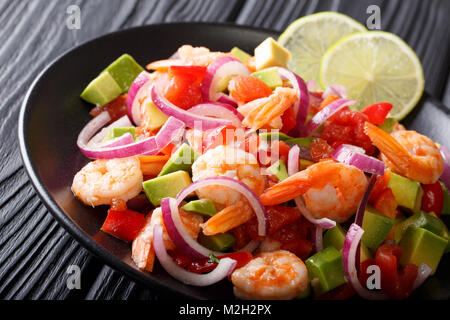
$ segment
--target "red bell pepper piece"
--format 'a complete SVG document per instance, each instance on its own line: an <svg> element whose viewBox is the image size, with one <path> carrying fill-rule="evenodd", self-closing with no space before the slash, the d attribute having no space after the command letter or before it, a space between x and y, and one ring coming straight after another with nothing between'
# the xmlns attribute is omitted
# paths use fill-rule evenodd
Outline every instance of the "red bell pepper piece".
<svg viewBox="0 0 450 320"><path fill-rule="evenodd" d="M110 209L102 227L101 226L101 230L113 236L125 241L130 242L134 240L138 234L143 224L145 216L141 213L130 210L118 211Z"/></svg>
<svg viewBox="0 0 450 320"><path fill-rule="evenodd" d="M376 125L382 125L393 106L392 104L383 102L384 103L376 103L368 106L363 109L362 112L363 113L367 115L370 122Z"/></svg>
<svg viewBox="0 0 450 320"><path fill-rule="evenodd" d="M439 218L442 212L444 201L444 196L442 188L438 180L435 184L422 184L424 193L422 203L422 210L426 212L434 212Z"/></svg>

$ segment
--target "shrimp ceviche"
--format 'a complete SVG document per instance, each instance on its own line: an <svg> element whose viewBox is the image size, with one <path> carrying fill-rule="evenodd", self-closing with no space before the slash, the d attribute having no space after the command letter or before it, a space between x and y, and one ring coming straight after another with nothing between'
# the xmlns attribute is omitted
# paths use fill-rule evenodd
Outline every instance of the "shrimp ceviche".
<svg viewBox="0 0 450 320"><path fill-rule="evenodd" d="M450 234L440 215L450 215L449 194L449 154L446 148L418 132L407 129L389 116L393 104L383 101L356 109L354 100L347 98L346 88L338 84L317 90L313 81L306 82L286 66L292 54L272 38L268 38L251 55L238 48L225 52L216 52L204 47L181 46L171 58L150 62L145 70L128 54L123 55L92 81L82 94L83 99L96 105L91 112L93 118L81 131L77 143L82 153L92 160L74 175L72 193L87 206L104 206L108 213L101 230L130 244L132 259L139 270L150 273L156 268L162 268L174 278L189 286L209 286L221 281L230 282L235 296L240 299L345 299L356 296L368 299L405 299L436 271L442 256L450 251Z"/></svg>

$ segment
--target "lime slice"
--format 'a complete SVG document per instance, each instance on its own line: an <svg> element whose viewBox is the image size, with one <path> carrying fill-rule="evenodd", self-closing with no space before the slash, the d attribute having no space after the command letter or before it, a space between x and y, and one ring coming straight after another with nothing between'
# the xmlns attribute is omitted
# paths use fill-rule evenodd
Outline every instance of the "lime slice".
<svg viewBox="0 0 450 320"><path fill-rule="evenodd" d="M330 12L322 12L300 18L292 23L288 27L281 35L278 40L279 43L291 52L292 58L288 63L288 68L296 73L306 81L313 80L319 85L320 62L327 49L343 37L353 33L367 31L363 25L349 17L340 13Z"/></svg>
<svg viewBox="0 0 450 320"><path fill-rule="evenodd" d="M393 104L393 108L390 113L390 117L400 120L406 116L415 106L423 93L424 85L424 78L421 63L412 49L396 35L390 33L377 31L361 33L350 35L340 40L327 51L323 58L321 65L321 85L326 86L332 84L340 84L346 87L349 97L357 101L354 107L359 110L368 105L378 102L389 102Z"/></svg>

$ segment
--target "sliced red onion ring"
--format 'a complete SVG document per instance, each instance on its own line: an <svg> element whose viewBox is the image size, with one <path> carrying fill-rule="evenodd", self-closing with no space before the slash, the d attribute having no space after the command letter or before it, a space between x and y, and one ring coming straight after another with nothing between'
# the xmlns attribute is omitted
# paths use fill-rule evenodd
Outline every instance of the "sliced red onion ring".
<svg viewBox="0 0 450 320"><path fill-rule="evenodd" d="M369 199L370 193L371 193L374 186L377 178L377 174L372 174L371 179L370 177L369 183L365 192L358 207L355 217L355 221L354 221L357 225L362 226L363 219L367 204Z"/></svg>
<svg viewBox="0 0 450 320"><path fill-rule="evenodd" d="M384 174L385 167L385 163L371 156L365 155L365 150L361 148L352 145L342 144L331 154L332 158L337 161L348 165L352 165L365 172L380 175Z"/></svg>
<svg viewBox="0 0 450 320"><path fill-rule="evenodd" d="M89 122L80 133L77 140L77 144L82 153L88 158L97 159L106 159L130 157L132 156L145 154L146 155L154 155L159 153L170 141L179 137L184 131L184 123L176 118L170 117L159 131L157 135L131 144L114 147L104 148L90 148L86 145L90 138L102 127L108 122L110 118L108 114L104 112Z"/></svg>
<svg viewBox="0 0 450 320"><path fill-rule="evenodd" d="M127 98L127 106L128 114L130 118L138 127L141 123L140 110L141 104L145 99L146 97L150 95L150 90L152 83L149 73L144 70L134 81L130 87Z"/></svg>
<svg viewBox="0 0 450 320"><path fill-rule="evenodd" d="M308 91L314 91L316 87L316 82L314 80L310 80L306 82L306 84Z"/></svg>
<svg viewBox="0 0 450 320"><path fill-rule="evenodd" d="M246 251L247 251L251 253L259 247L260 243L260 242L255 240L251 240L248 244L239 250L238 250L239 252Z"/></svg>
<svg viewBox="0 0 450 320"><path fill-rule="evenodd" d="M237 107L238 105L236 101L230 96L223 93L219 93L219 99L218 97L217 102L226 104L230 105L234 107Z"/></svg>
<svg viewBox="0 0 450 320"><path fill-rule="evenodd" d="M318 128L328 119L334 114L338 111L347 106L350 106L356 102L353 100L343 99L339 99L329 104L317 113L307 124L304 131L301 133L305 136L311 136L314 131Z"/></svg>
<svg viewBox="0 0 450 320"><path fill-rule="evenodd" d="M450 153L449 151L445 146L441 145L440 150L440 152L443 158L444 162L444 169L443 173L440 178L440 179L444 184L446 187L446 188L450 190Z"/></svg>
<svg viewBox="0 0 450 320"><path fill-rule="evenodd" d="M331 85L327 87L323 93L322 98L324 98L331 94L340 98L347 99L348 96L347 93L346 87L345 87L341 85Z"/></svg>
<svg viewBox="0 0 450 320"><path fill-rule="evenodd" d="M202 82L202 95L204 101L218 101L226 103L234 103L234 100L222 93L218 92L218 86L221 80L230 76L234 75L238 75L249 76L250 73L246 66L239 60L235 58L229 57L224 57L214 61L208 66L206 74Z"/></svg>
<svg viewBox="0 0 450 320"><path fill-rule="evenodd" d="M323 229L320 227L316 225L315 227L314 236L314 248L316 252L322 251L323 249Z"/></svg>
<svg viewBox="0 0 450 320"><path fill-rule="evenodd" d="M151 90L151 96L154 103L162 112L168 116L172 116L179 119L185 123L187 127L192 128L198 128L201 124L201 130L207 130L216 128L221 126L225 126L232 125L231 121L223 119L216 119L209 117L200 116L184 110L174 105L161 95L158 92L156 86L153 86Z"/></svg>
<svg viewBox="0 0 450 320"><path fill-rule="evenodd" d="M356 264L357 262L359 265L359 258L357 258L357 250L360 244L361 238L364 232L364 231L360 226L353 222L348 231L344 242L343 251L343 265L344 269L345 277L347 281L356 292L363 298L371 300L382 300L387 299L387 296L381 293L377 292L372 292L362 286L359 281L357 273Z"/></svg>
<svg viewBox="0 0 450 320"><path fill-rule="evenodd" d="M125 115L112 123L108 126L104 128L92 138L90 140L87 144L88 147L91 148L103 146L105 145L102 142L104 138L108 135L109 131L113 128L122 127L131 127L132 125L129 118ZM103 116L105 121L107 119L106 115L102 115L102 118ZM107 121L108 122L110 121L110 117Z"/></svg>
<svg viewBox="0 0 450 320"><path fill-rule="evenodd" d="M290 176L298 172L299 170L299 161L300 149L298 145L294 145L290 150L288 154L288 175Z"/></svg>
<svg viewBox="0 0 450 320"><path fill-rule="evenodd" d="M421 286L425 281L432 273L433 270L427 265L423 263L422 263L418 269L418 274L413 285L413 290L414 290Z"/></svg>
<svg viewBox="0 0 450 320"><path fill-rule="evenodd" d="M296 137L300 135L303 130L304 125L307 118L309 105L309 95L307 87L303 79L291 71L284 68L278 67L278 71L281 77L288 80L296 91L297 91L298 99L293 106L296 117L296 127L289 132L289 135Z"/></svg>
<svg viewBox="0 0 450 320"><path fill-rule="evenodd" d="M232 125L236 127L241 127L242 125L241 121L243 120L243 116L237 111L237 109L229 105L215 102L205 103L199 104L187 110L189 112L196 115L207 117L211 117L219 119L223 119L231 121Z"/></svg>
<svg viewBox="0 0 450 320"><path fill-rule="evenodd" d="M164 245L163 238L163 228L159 225L155 225L153 232L153 240L155 252L159 262L170 275L176 279L188 285L197 286L209 286L222 280L232 273L236 266L237 261L229 258L224 258L220 260L216 268L208 274L197 274L189 272L178 266L168 254Z"/></svg>
<svg viewBox="0 0 450 320"><path fill-rule="evenodd" d="M253 209L256 215L258 222L258 236L265 236L268 229L268 221L266 215L266 211L258 196L247 185L240 181L232 178L222 176L220 177L216 177L206 178L195 182L184 189L177 195L177 199L178 205L190 194L198 189L206 186L215 185L223 186L228 187L244 195Z"/></svg>
<svg viewBox="0 0 450 320"><path fill-rule="evenodd" d="M302 197L301 196L294 199L294 200L298 208L302 214L308 221L317 226L324 229L330 229L336 226L336 222L330 219L326 218L317 219L313 217L313 215L306 206Z"/></svg>
<svg viewBox="0 0 450 320"><path fill-rule="evenodd" d="M103 145L102 144L102 148L109 148L114 147L123 146L134 143L134 140L132 135L130 134L132 133L126 133L121 136L112 140L108 141Z"/></svg>

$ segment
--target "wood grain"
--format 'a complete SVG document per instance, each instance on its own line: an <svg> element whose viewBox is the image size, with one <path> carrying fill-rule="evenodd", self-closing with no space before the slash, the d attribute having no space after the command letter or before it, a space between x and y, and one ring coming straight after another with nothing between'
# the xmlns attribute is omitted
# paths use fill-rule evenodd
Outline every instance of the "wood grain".
<svg viewBox="0 0 450 320"><path fill-rule="evenodd" d="M0 138L0 299L161 299L166 297L142 287L105 265L77 243L52 217L40 201L29 181L20 159L17 140L17 121L20 105L28 88L44 67L63 52L95 37L124 28L161 22L200 21L234 22L238 24L274 29L280 31L297 18L314 12L330 10L343 12L364 23L367 18L366 9L369 4L378 4L381 9L382 29L396 33L403 38L415 49L423 64L427 91L450 105L450 22L448 18L450 2L438 0L427 1L413 0L313 0L309 1L279 0L124 0L0 0L0 84ZM78 30L68 30L65 23L67 6L77 4L82 11L82 28ZM82 269L82 290L67 290L67 267L73 263Z"/></svg>

